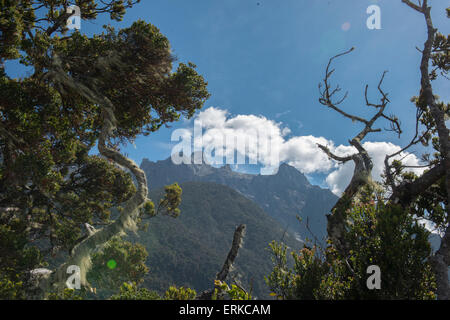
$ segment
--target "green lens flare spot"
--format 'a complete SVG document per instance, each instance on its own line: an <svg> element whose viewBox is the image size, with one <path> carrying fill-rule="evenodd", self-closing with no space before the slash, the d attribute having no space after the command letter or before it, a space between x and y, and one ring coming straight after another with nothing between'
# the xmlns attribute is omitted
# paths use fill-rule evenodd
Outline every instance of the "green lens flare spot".
<svg viewBox="0 0 450 320"><path fill-rule="evenodd" d="M112 270L113 269L115 269L117 265L117 262L114 260L112 259L107 262L107 267Z"/></svg>

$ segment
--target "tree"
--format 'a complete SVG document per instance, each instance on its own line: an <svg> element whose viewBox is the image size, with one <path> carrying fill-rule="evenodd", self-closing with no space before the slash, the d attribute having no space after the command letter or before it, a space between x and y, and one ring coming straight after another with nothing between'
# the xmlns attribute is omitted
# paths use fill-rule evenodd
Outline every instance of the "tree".
<svg viewBox="0 0 450 320"><path fill-rule="evenodd" d="M437 283L437 299L450 299L450 290L448 280L448 268L450 261L449 201L450 197L450 149L449 130L444 123L450 113L449 104L439 101L432 88L431 81L438 77L438 72L445 77L449 69L449 38L437 32L433 25L431 17L431 8L426 0L416 4L408 0L401 1L424 16L427 30L427 38L423 48L420 66L421 78L421 90L419 96L412 98L416 114L416 131L410 142L399 151L385 157L385 176L388 189L387 196L384 200L387 210L402 210L430 220L436 223L443 235L440 247L434 255L429 258ZM342 89L338 86L331 88L330 79L335 70L330 68L333 61L337 58L350 53L354 48L330 58L327 66L323 83L319 85L320 95L319 102L343 116L363 125L363 129L348 142L355 148L356 153L346 156L339 156L331 152L327 146L318 145L330 158L342 163L353 161L356 166L350 183L328 217L328 235L333 247L342 258L349 257L353 243L345 237L349 210L361 196L361 191L368 187L376 190L378 186L371 178L372 162L370 157L361 142L368 134L381 131L381 129L374 128L374 124L381 119L388 121L392 130L399 135L402 134L400 122L396 116L386 114L386 108L389 102L388 95L381 87L386 71L382 75L377 88L380 96L380 103L369 102L367 85L365 95L366 105L374 109L374 115L369 119L346 113L340 104L344 102L347 94L336 100L336 95ZM423 156L427 170L419 177L403 171L406 167L399 161L391 161L394 157L399 155L418 143L427 145L431 141L436 152L431 158L429 154ZM429 69L430 63L434 68L431 72ZM394 209L398 206L402 209Z"/></svg>
<svg viewBox="0 0 450 320"><path fill-rule="evenodd" d="M428 240L429 232L412 217L408 212L398 205L387 205L371 197L372 192L368 192L363 202L354 203L348 211L344 230L343 239L350 244L348 253L344 256L331 246L324 251L324 259L319 253L324 250L315 246L311 248L306 247L299 252L290 252L294 263L292 269L287 262L287 246L275 242L271 244L274 266L272 273L265 280L275 296L281 299L334 299L434 299L436 289L433 274L429 260L431 249ZM371 289L367 286L368 272L370 265L377 265L381 271L381 289Z"/></svg>
<svg viewBox="0 0 450 320"><path fill-rule="evenodd" d="M28 271L52 263L57 258L63 261L48 272L38 272L40 285L44 293L53 290L61 292L65 286L68 265L78 265L81 269L81 284L89 287L86 277L92 255L112 238L130 230L134 230L142 215L144 205L149 208L146 176L135 163L120 152L120 145L131 142L140 134L148 135L182 116L191 117L204 103L209 96L204 79L195 70L195 65L180 63L173 72L173 59L168 39L154 26L143 21L136 21L130 27L117 31L107 26L102 34L88 37L77 31L69 34L65 22L71 14L66 12L72 1L1 1L0 26L0 153L1 157L0 168L0 239L16 242L15 246L1 246L0 274L16 284L23 283ZM80 0L75 3L80 7L82 20L91 20L103 13L108 13L113 20L121 20L126 10L140 1L108 1ZM32 75L21 79L11 79L6 73L3 61L19 58L19 62L34 69ZM162 206L171 214L177 214L180 192L173 188L168 190ZM114 220L111 214L111 208L118 208L120 213ZM91 152L96 145L100 155L95 157ZM15 260L21 266L20 270L14 267ZM13 275L11 269L20 271Z"/></svg>
<svg viewBox="0 0 450 320"><path fill-rule="evenodd" d="M136 283L124 283L120 288L120 292L117 294L110 297L111 300L160 300L161 298L157 292L149 290L145 288L138 288Z"/></svg>
<svg viewBox="0 0 450 320"><path fill-rule="evenodd" d="M225 281L229 275L233 268L234 262L238 255L239 251L243 244L243 240L246 230L246 224L241 224L236 227L233 237L232 244L224 263L220 271L216 275L213 289L203 291L197 298L199 300L215 300L226 299L228 298L234 300L251 300L251 293L248 292L237 283L236 284L232 284L230 288Z"/></svg>
<svg viewBox="0 0 450 320"><path fill-rule="evenodd" d="M174 286L169 287L166 291L162 297L155 291L151 291L145 288L138 288L136 283L124 283L120 289L120 293L111 297L110 300L194 300L196 296L196 291L192 289L182 287L178 288Z"/></svg>
<svg viewBox="0 0 450 320"><path fill-rule="evenodd" d="M167 289L162 297L157 292L151 291L145 288L139 288L136 282L123 283L118 294L112 296L111 300L158 300L162 299L167 300L216 300L221 299L244 300L251 300L251 294L237 284L232 284L230 288L225 281L233 267L234 262L242 245L243 239L245 233L246 225L241 224L235 230L230 250L220 271L216 276L213 289L203 291L198 297L196 291L190 288L171 286Z"/></svg>
<svg viewBox="0 0 450 320"><path fill-rule="evenodd" d="M148 255L147 251L144 246L138 243L134 244L120 237L115 237L106 244L104 249L100 252L93 254L92 259L92 267L87 276L88 281L96 290L97 297L102 298L108 298L120 288L123 283L130 282L138 284L143 281L143 277L147 274L149 270L145 263Z"/></svg>

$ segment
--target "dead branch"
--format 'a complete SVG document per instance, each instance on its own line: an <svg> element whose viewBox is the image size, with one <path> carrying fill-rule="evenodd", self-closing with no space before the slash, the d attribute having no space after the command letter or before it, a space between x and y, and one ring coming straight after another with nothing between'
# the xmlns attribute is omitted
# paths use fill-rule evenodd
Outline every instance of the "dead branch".
<svg viewBox="0 0 450 320"><path fill-rule="evenodd" d="M337 105L344 101L348 94L336 102L332 100L336 92L340 91L340 87L336 85L336 89L330 91L330 77L335 70L330 68L332 61L338 57L346 55L355 49L354 48L335 56L330 59L326 68L325 77L323 81L323 85L319 83L319 91L320 95L319 102L349 119L362 123L364 126L362 130L348 142L358 151L356 153L346 156L338 156L332 153L327 146L317 145L331 159L344 163L351 160L355 163L355 167L351 181L345 190L342 196L331 210L332 213L327 216L328 223L327 228L328 235L333 244L340 253L344 255L348 247L343 238L346 220L346 211L348 204L362 187L371 182L371 173L373 166L372 160L360 142L366 137L368 133L381 131L381 129L373 128L374 123L380 118L384 118L400 127L396 118L386 116L384 112L387 105L390 102L386 94L381 87L387 71L384 71L378 84L377 88L381 96L379 104L369 102L367 93L368 86L365 87L365 97L366 105L374 107L377 111L369 120L346 112L341 109Z"/></svg>
<svg viewBox="0 0 450 320"><path fill-rule="evenodd" d="M235 260L242 245L245 234L246 225L241 223L236 229L234 233L232 244L229 252L220 272L216 276L216 280L225 281L225 280L232 269ZM215 288L204 291L196 298L199 300L210 300L214 292Z"/></svg>

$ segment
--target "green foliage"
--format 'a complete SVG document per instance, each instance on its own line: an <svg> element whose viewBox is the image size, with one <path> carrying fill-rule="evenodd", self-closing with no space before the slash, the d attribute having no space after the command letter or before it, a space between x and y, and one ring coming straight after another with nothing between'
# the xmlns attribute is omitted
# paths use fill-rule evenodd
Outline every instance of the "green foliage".
<svg viewBox="0 0 450 320"><path fill-rule="evenodd" d="M287 246L282 243L279 243L273 240L269 245L272 255L271 259L273 264L273 269L270 275L264 278L271 291L271 295L276 297L280 299L288 299L292 297L293 283L293 271L288 267L287 262Z"/></svg>
<svg viewBox="0 0 450 320"><path fill-rule="evenodd" d="M32 29L33 20L35 19L31 4L31 1L2 1L0 4L0 30L1 34L0 39L0 60L5 59L14 59L19 57L19 52L18 47L22 38L22 33L26 30Z"/></svg>
<svg viewBox="0 0 450 320"><path fill-rule="evenodd" d="M117 294L110 297L111 300L161 300L161 297L155 291L151 291L145 288L138 288L136 283L123 283L120 289L120 293Z"/></svg>
<svg viewBox="0 0 450 320"><path fill-rule="evenodd" d="M151 219L147 232L139 232L138 236L131 239L144 243L149 253L148 260L150 271L145 278L143 286L164 293L169 286L174 285L193 288L198 292L210 289L217 273L221 269L230 249L233 234L237 225L244 223L248 226L243 245L234 264L234 270L230 276L237 277L244 288L252 288L252 296L261 299L269 298L269 292L264 282L264 275L268 274L271 268L270 254L264 245L275 239L280 239L283 235L284 229L272 219L256 204L230 188L219 184L199 182L186 182L181 185L183 192L183 200L180 206L182 213L176 220L166 216L159 215ZM299 248L299 244L290 234L286 234L284 238L286 243L292 248ZM148 196L152 199L158 199L164 196L164 189L151 190Z"/></svg>
<svg viewBox="0 0 450 320"><path fill-rule="evenodd" d="M170 286L168 290L165 292L164 296L164 300L194 300L197 294L196 291L190 288L186 288L182 287L178 288L175 286Z"/></svg>
<svg viewBox="0 0 450 320"><path fill-rule="evenodd" d="M343 259L332 258L333 254L337 254L333 248L328 248L329 257L327 262L323 263L323 267L328 267L327 272L323 276L319 285L314 291L315 299L326 300L342 300L349 299L348 293L352 284L353 278L347 275L347 270L348 266L346 261Z"/></svg>
<svg viewBox="0 0 450 320"><path fill-rule="evenodd" d="M274 241L268 245L272 252L272 261L274 265L273 269L270 275L264 278L272 293L271 295L283 300L290 299L311 300L316 298L315 291L320 285L322 279L328 270L327 265L316 256L317 247L310 249L305 247L297 253L291 252L294 264L293 268L290 268L287 263L287 246L282 243L278 243Z"/></svg>
<svg viewBox="0 0 450 320"><path fill-rule="evenodd" d="M314 290L321 282L322 277L328 271L327 265L323 264L321 260L317 256L316 251L318 250L316 246L311 249L306 247L301 250L299 254L291 253L294 260L294 267L295 275L293 279L294 288L293 295L298 298L304 300L310 300L314 299Z"/></svg>
<svg viewBox="0 0 450 320"><path fill-rule="evenodd" d="M6 277L6 276L0 273L0 300L9 300L24 299L23 283L20 281L14 281L10 280L10 277ZM15 278L19 278L17 275Z"/></svg>
<svg viewBox="0 0 450 320"><path fill-rule="evenodd" d="M26 222L14 216L14 210L6 210L0 213L0 299L20 299L24 298L24 292L23 283L24 277L27 271L40 266L44 265L41 254L37 247L28 245L27 230L28 226Z"/></svg>
<svg viewBox="0 0 450 320"><path fill-rule="evenodd" d="M130 282L138 284L142 282L145 275L149 270L145 264L148 254L145 248L140 244L134 244L119 237L115 237L107 243L102 251L93 255L92 260L93 267L88 273L87 277L89 282L93 287L98 288L97 293L99 298L104 298L108 297L120 287L125 282Z"/></svg>
<svg viewBox="0 0 450 320"><path fill-rule="evenodd" d="M434 298L434 286L431 268L427 260L431 254L431 249L428 241L429 233L424 227L419 225L412 217L409 211L395 205L387 205L371 202L359 205L351 209L347 236L347 241L352 244L350 255L347 260L353 270L348 276L352 278L351 287L349 291L350 297L393 299L421 299ZM367 276L366 271L368 266L373 264L378 265L382 273L382 290L367 290L366 283Z"/></svg>
<svg viewBox="0 0 450 320"><path fill-rule="evenodd" d="M174 183L165 187L165 193L163 198L159 201L158 212L162 211L164 215L169 215L167 216L175 217L179 216L180 212L179 206L181 203L181 198L182 190L178 184Z"/></svg>
<svg viewBox="0 0 450 320"><path fill-rule="evenodd" d="M143 216L153 217L156 216L155 206L153 202L151 201L147 201L142 208L141 212Z"/></svg>
<svg viewBox="0 0 450 320"><path fill-rule="evenodd" d="M348 256L342 257L331 246L325 251L325 259L321 259L316 253L316 248L311 249L305 248L298 254L293 252L294 268L289 268L286 263L287 248L282 244L273 243L270 245L273 256L274 268L272 272L266 279L269 286L275 296L281 299L434 299L435 282L431 268L428 262L431 252L428 240L429 233L412 218L408 211L394 205L385 205L365 198L366 201L355 204L347 211L347 226L345 236L346 241L351 246ZM378 265L381 270L381 290L368 290L366 281L369 276L366 272L369 265Z"/></svg>
<svg viewBox="0 0 450 320"><path fill-rule="evenodd" d="M445 176L443 176L427 189L423 191L419 197L415 200L411 206L411 214L417 217L426 219L434 223L436 229L441 232L444 232L450 220L448 213L445 208L447 202L447 198L445 180ZM413 177L413 181L418 177Z"/></svg>
<svg viewBox="0 0 450 320"><path fill-rule="evenodd" d="M134 22L130 27L118 30L106 26L104 33L91 36L84 35L77 31L68 34L66 24L67 17L66 8L74 1L0 1L0 134L0 229L0 273L11 283L20 283L24 275L22 271L38 267L68 253L85 236L84 223L93 225L109 223L111 208L118 208L134 194L135 187L129 174L116 166L110 161L92 154L104 121L103 112L105 101L110 101L114 106L114 112L117 123L110 146L117 149L120 143L132 142L140 133L146 135L183 116L191 117L204 103L209 96L203 77L196 72L195 65L179 63L174 69L169 40L153 25L141 20ZM119 21L123 18L125 11L139 1L106 1L82 0L75 3L80 7L82 20L94 20L101 13L109 14L110 18ZM21 79L9 78L3 62L18 58L20 63L31 68L34 72ZM174 187L168 190L168 196L163 205L170 215L179 215L177 197L182 193ZM152 208L147 204L144 209L152 215Z"/></svg>
<svg viewBox="0 0 450 320"><path fill-rule="evenodd" d="M237 300L252 300L252 298L251 293L246 292L243 288L240 287L235 284L232 284L230 288L225 281L216 280L215 283L215 287L214 292L212 296L212 300L222 300L226 299Z"/></svg>
<svg viewBox="0 0 450 320"><path fill-rule="evenodd" d="M434 39L433 44L431 59L432 63L432 66L437 68L432 70L430 78L433 80L437 78L436 69L439 69L442 76L447 76L450 69L450 56L449 52L450 48L450 35L446 36L438 32L437 32Z"/></svg>
<svg viewBox="0 0 450 320"><path fill-rule="evenodd" d="M435 229L443 233L445 230L450 218L445 209L447 201L447 195L444 176L442 176L425 190L423 190L417 198L412 200L409 205L410 215L419 218L425 219L431 222L435 225ZM399 185L403 183L410 183L416 180L418 176L412 172L404 171L405 166L401 161L395 160L392 163L392 171L396 180L396 184ZM433 137L433 144L439 144L435 137ZM437 151L439 146L435 145ZM426 173L428 169L423 172ZM436 160L430 161L435 162Z"/></svg>
<svg viewBox="0 0 450 320"><path fill-rule="evenodd" d="M110 297L111 300L191 300L195 299L196 295L196 291L189 288L171 286L169 287L162 298L156 291L151 291L145 288L138 288L138 285L134 282L130 282L128 283L123 283L120 289L120 293L117 294Z"/></svg>
<svg viewBox="0 0 450 320"><path fill-rule="evenodd" d="M50 293L47 297L48 300L84 300L85 298L85 294L83 291L81 292L78 290L73 289L65 288L63 292L61 293Z"/></svg>

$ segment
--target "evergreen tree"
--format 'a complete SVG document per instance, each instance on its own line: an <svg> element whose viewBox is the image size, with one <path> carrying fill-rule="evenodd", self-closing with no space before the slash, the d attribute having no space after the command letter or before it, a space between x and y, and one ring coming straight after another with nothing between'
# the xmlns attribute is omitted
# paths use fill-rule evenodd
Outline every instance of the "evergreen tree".
<svg viewBox="0 0 450 320"><path fill-rule="evenodd" d="M0 293L4 297L31 297L24 286L30 270L50 264L53 272L40 274L48 292L54 290L62 292L67 275L66 270L69 265L80 265L82 286L88 286L86 274L90 267L92 254L109 240L125 231L135 229L145 203L149 209L145 176L135 163L120 153L120 144L132 142L139 135L148 135L182 116L191 117L203 104L209 96L204 79L195 70L195 65L180 63L175 69L168 39L152 24L137 20L130 27L117 31L107 25L103 33L89 37L77 31L69 32L66 23L71 13L67 10L72 1L20 1L0 1L0 242ZM139 1L105 1L81 0L76 2L83 20L94 20L99 14L108 13L111 19L119 21L124 17L125 11ZM7 75L3 62L18 58L20 63L32 69L32 74L20 79L13 79ZM164 207L175 214L179 193L169 191ZM111 215L111 208L119 208L118 218ZM91 154L95 145L100 153L99 157ZM54 265L55 260L60 262L59 266Z"/></svg>
<svg viewBox="0 0 450 320"><path fill-rule="evenodd" d="M324 250L315 246L311 248L306 247L299 252L291 252L294 267L290 267L287 261L287 247L282 244L274 242L270 246L273 254L274 268L272 272L265 280L275 296L281 299L392 299L434 299L436 288L435 278L430 265L431 249L428 241L429 233L409 212L398 205L387 205L372 198L367 198L358 203L353 203L347 213L344 238L350 245L348 253L344 256L331 246ZM369 287L367 283L372 264L380 269L381 285L379 289Z"/></svg>

